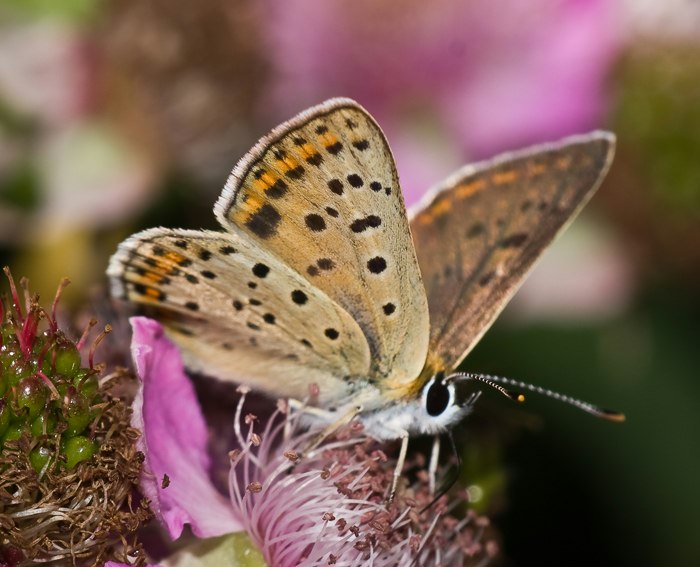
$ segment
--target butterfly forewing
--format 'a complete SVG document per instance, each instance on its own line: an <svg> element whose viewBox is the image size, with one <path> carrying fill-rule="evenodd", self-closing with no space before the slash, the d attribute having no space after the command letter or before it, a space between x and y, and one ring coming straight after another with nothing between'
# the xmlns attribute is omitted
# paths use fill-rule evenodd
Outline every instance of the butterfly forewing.
<svg viewBox="0 0 700 567"><path fill-rule="evenodd" d="M154 229L133 236L122 244L112 259L109 268L113 295L140 305L143 312L164 322L169 335L182 347L188 367L221 377L257 386L275 395L302 399L308 395L309 383L319 384L322 400L332 401L343 396L346 388L354 379L366 377L370 367L367 341L357 323L329 297L256 243L238 235L216 232Z"/></svg>
<svg viewBox="0 0 700 567"><path fill-rule="evenodd" d="M612 159L615 139L608 133L594 133L587 136L571 138L558 144L538 147L465 168L434 190L412 216L411 227L428 299L431 323L429 355L436 366L451 369L462 360L488 328L522 282L528 271L550 242L577 213L599 185Z"/></svg>
<svg viewBox="0 0 700 567"><path fill-rule="evenodd" d="M259 143L235 168L215 209L218 218L227 229L246 235L274 254L310 283L330 296L355 319L367 338L372 366L369 378L376 378L383 388L390 389L414 379L424 365L428 341L428 316L427 303L408 227L404 205L392 156L382 132L367 112L351 100L335 99L307 111L276 129Z"/></svg>

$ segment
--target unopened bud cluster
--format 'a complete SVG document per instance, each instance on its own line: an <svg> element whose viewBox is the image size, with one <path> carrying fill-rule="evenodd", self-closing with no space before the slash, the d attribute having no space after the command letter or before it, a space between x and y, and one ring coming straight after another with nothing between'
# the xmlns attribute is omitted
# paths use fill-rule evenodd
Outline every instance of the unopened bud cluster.
<svg viewBox="0 0 700 567"><path fill-rule="evenodd" d="M127 505L140 472L141 460L134 443L138 433L129 427L130 411L127 404L110 393L110 386L124 376L124 371L102 377L104 367L93 363L95 348L109 331L109 326L85 347L93 321L79 341L73 341L58 326L55 307L67 282L62 283L50 312L41 307L37 297L31 297L26 280L21 281L21 296L6 267L10 290L0 301L0 565L27 565L39 562L71 560L75 565L90 565L112 557L141 563L140 549L127 543L126 539L150 514L145 505L133 510Z"/></svg>
<svg viewBox="0 0 700 567"><path fill-rule="evenodd" d="M0 397L0 446L4 446L7 442L19 440L23 433L45 441L37 444L30 453L31 463L38 473L55 458L70 470L80 462L93 456L97 448L97 441L91 438L89 425L99 416L101 399L98 387L97 370L82 366L80 353L74 343L65 337L62 332L50 328L38 335L25 337L25 345L20 339L23 330L17 328L16 320L4 321L0 333ZM59 434L61 438L57 453L53 445L53 438ZM28 319L39 315L30 312Z"/></svg>

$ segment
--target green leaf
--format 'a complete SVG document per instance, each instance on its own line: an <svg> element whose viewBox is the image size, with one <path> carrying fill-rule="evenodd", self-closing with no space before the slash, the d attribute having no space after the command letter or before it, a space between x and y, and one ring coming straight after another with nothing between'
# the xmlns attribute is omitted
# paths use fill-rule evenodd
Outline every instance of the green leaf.
<svg viewBox="0 0 700 567"><path fill-rule="evenodd" d="M267 565L262 555L244 532L238 532L219 537L202 540L183 549L160 563L165 567L266 567Z"/></svg>

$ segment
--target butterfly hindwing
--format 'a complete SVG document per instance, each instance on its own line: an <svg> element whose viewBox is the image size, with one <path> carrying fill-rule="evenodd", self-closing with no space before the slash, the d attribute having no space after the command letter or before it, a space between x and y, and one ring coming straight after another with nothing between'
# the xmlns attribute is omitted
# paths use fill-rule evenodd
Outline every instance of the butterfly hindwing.
<svg viewBox="0 0 700 567"><path fill-rule="evenodd" d="M450 370L460 362L483 335L517 289L536 260L557 234L571 221L597 188L610 165L614 148L614 138L608 133L593 133L586 136L574 137L556 144L537 147L464 168L434 190L411 216L411 227L428 299L431 323L429 356L437 365Z"/></svg>
<svg viewBox="0 0 700 567"><path fill-rule="evenodd" d="M235 168L214 210L225 229L247 236L265 248L338 303L357 321L369 343L371 364L369 377L387 389L404 384L417 376L423 366L428 344L428 309L393 159L383 133L366 111L348 99L334 99L307 111L272 131Z"/></svg>
<svg viewBox="0 0 700 567"><path fill-rule="evenodd" d="M173 340L181 346L188 367L223 378L250 384L276 395L304 399L312 382L319 385L322 399L332 400L343 396L347 385L357 378L366 376L369 370L369 348L361 329L346 312L324 293L254 242L234 234L206 231L153 229L135 235L123 243L111 260L109 270L113 295L139 305L143 313L160 320Z"/></svg>

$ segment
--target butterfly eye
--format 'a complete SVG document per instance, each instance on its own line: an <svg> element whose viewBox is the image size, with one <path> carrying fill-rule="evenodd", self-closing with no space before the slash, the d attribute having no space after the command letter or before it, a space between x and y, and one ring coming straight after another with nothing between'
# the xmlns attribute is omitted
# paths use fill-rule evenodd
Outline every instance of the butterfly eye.
<svg viewBox="0 0 700 567"><path fill-rule="evenodd" d="M443 375L439 374L431 380L428 384L424 399L426 412L432 417L436 417L442 414L449 406L454 396L450 386L446 385L443 381Z"/></svg>

